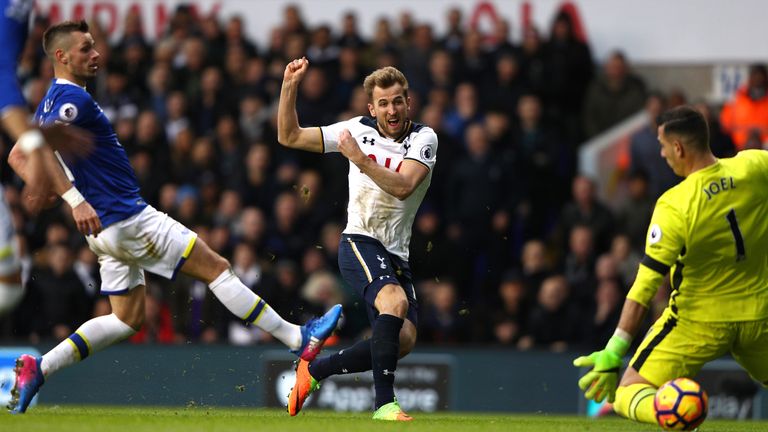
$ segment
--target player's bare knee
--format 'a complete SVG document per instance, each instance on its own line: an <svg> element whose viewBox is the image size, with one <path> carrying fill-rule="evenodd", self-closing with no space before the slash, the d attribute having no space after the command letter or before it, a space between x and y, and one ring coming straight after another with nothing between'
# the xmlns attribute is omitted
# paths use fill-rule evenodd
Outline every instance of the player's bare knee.
<svg viewBox="0 0 768 432"><path fill-rule="evenodd" d="M402 319L406 316L408 308L408 302L404 295L401 299L399 296L395 296L386 303L386 310L381 312L384 313L396 316Z"/></svg>
<svg viewBox="0 0 768 432"><path fill-rule="evenodd" d="M380 314L387 314L399 317L400 318L405 318L409 305L408 300L403 290L399 285L390 284L384 286L380 291L375 301L375 305Z"/></svg>

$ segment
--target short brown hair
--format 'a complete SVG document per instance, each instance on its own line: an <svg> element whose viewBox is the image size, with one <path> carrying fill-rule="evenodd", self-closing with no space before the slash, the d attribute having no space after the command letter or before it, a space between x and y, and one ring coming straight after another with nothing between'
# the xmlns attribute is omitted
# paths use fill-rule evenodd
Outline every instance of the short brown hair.
<svg viewBox="0 0 768 432"><path fill-rule="evenodd" d="M85 33L89 32L89 26L85 20L81 20L79 21L63 21L48 28L43 35L43 47L44 51L49 57L53 57L56 47L55 47L62 37L74 32L80 32Z"/></svg>
<svg viewBox="0 0 768 432"><path fill-rule="evenodd" d="M364 81L364 88L370 100L372 100L372 95L374 87L378 87L384 89L388 88L396 84L400 84L403 87L406 98L408 94L408 82L403 73L396 68L391 66L387 66L376 70L366 77Z"/></svg>

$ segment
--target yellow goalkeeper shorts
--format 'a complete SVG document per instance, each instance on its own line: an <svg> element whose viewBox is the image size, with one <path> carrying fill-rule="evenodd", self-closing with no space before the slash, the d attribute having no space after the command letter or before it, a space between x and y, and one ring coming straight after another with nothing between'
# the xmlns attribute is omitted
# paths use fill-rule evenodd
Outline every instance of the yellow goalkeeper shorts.
<svg viewBox="0 0 768 432"><path fill-rule="evenodd" d="M694 377L706 363L719 358L728 353L756 380L768 386L768 320L739 322L708 322L694 321L674 317L668 308L653 325L638 348L629 365L633 368L645 379L657 387L670 380L679 377Z"/></svg>

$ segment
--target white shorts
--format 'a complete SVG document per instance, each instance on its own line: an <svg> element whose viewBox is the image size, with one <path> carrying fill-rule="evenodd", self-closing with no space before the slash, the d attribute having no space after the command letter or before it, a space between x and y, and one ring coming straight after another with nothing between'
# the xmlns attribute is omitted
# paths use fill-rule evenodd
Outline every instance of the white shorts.
<svg viewBox="0 0 768 432"><path fill-rule="evenodd" d="M13 216L4 198L3 199L4 191L0 186L0 276L9 276L21 270L18 247L15 235L15 230L13 226Z"/></svg>
<svg viewBox="0 0 768 432"><path fill-rule="evenodd" d="M90 249L98 256L102 282L101 293L108 295L124 294L139 285L145 285L144 270L170 279L174 278L191 252L197 238L196 234L166 214L158 211L151 206L147 206L143 211L129 218L109 226L96 237L86 236Z"/></svg>

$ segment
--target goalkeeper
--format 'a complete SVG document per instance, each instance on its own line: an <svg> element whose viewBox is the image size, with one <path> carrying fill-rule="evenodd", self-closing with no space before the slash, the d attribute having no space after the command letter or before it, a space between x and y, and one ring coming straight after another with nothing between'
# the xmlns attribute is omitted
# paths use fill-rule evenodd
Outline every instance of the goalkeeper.
<svg viewBox="0 0 768 432"><path fill-rule="evenodd" d="M653 401L657 388L665 382L678 377L694 377L705 364L728 353L756 380L764 385L768 384L768 301L768 195L768 152L757 150L743 151L733 158L717 160L710 151L707 122L701 114L689 107L678 107L661 115L658 130L661 154L676 174L687 178L659 198L649 227L645 252L634 283L627 296L616 332L603 350L574 360L574 366L592 368L578 381L587 398L600 402L607 399L618 414L639 422L656 423ZM668 306L639 345L617 387L619 370L659 285L669 272L672 288Z"/></svg>

